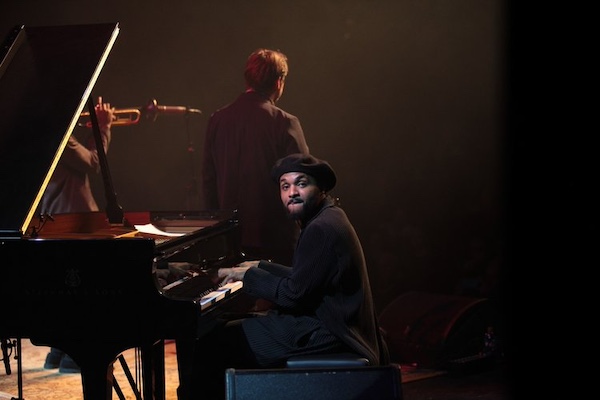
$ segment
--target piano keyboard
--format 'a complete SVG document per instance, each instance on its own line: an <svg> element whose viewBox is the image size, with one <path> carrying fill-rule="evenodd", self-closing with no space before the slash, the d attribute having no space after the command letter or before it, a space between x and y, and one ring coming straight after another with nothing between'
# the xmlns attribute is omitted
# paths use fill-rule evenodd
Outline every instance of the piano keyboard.
<svg viewBox="0 0 600 400"><path fill-rule="evenodd" d="M203 311L218 302L222 300L233 293L239 290L243 287L243 283L240 281L236 281L223 285L217 289L210 292L202 297L199 302L202 311Z"/></svg>
<svg viewBox="0 0 600 400"><path fill-rule="evenodd" d="M195 272L190 276L186 276L167 285L162 288L163 294L172 299L191 301L200 305L201 312L241 289L244 285L241 281L224 284L215 283L214 275L206 271L199 272Z"/></svg>

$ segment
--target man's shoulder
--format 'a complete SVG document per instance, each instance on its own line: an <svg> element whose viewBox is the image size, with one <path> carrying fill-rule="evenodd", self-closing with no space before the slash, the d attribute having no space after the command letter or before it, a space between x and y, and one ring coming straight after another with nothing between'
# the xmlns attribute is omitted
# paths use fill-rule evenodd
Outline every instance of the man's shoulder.
<svg viewBox="0 0 600 400"><path fill-rule="evenodd" d="M263 114L266 120L270 120L271 123L282 124L286 126L292 125L296 129L300 129L300 121L298 117L267 100L257 96L249 96L248 93L243 93L233 101L219 108L211 114L210 119L212 123L224 120L235 120L237 121L246 119L249 115L253 115L253 121L258 114Z"/></svg>
<svg viewBox="0 0 600 400"><path fill-rule="evenodd" d="M328 204L324 206L308 225L309 226L313 225L315 227L330 228L334 228L348 224L349 224L349 220L344 210L338 206L334 204Z"/></svg>
<svg viewBox="0 0 600 400"><path fill-rule="evenodd" d="M258 97L254 96L250 96L249 93L241 93L237 98L226 104L220 107L212 113L211 117L214 117L222 115L227 115L233 113L238 113L242 110L246 110L259 109L265 104L271 105L272 104Z"/></svg>
<svg viewBox="0 0 600 400"><path fill-rule="evenodd" d="M236 99L224 105L223 105L215 110L211 115L211 117L225 113L232 108L234 108L239 101L240 100Z"/></svg>
<svg viewBox="0 0 600 400"><path fill-rule="evenodd" d="M274 108L278 110L278 111L282 116L284 118L288 120L295 120L299 121L299 118L295 115L275 105L272 105Z"/></svg>

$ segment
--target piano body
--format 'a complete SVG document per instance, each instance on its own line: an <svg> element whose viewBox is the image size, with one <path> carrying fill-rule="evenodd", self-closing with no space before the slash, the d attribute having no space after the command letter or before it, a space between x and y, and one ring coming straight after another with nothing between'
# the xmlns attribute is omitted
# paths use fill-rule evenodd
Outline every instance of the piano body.
<svg viewBox="0 0 600 400"><path fill-rule="evenodd" d="M217 309L219 298L208 297L209 292L221 289L211 277L211 272L218 265L230 265L235 262L239 249L236 244L239 234L236 220L212 215L201 216L188 213L179 216L192 225L207 222L206 226L180 237L157 241L131 229L109 226L105 213L55 215L53 221L48 221L37 238L0 239L0 258L2 262L2 278L0 286L0 300L5 306L0 315L0 338L30 338L33 344L57 347L66 352L80 365L85 399L110 399L112 391L110 367L121 352L134 347L149 348L159 339L195 337L198 324L221 310ZM157 274L160 268L172 262L177 264L183 261L200 267L200 271L184 281L188 286L186 294L175 293L174 289L162 290ZM135 222L150 223L159 217L151 213L136 213ZM222 291L223 300L227 300L237 288ZM78 229L60 232L61 226L77 225ZM147 399L153 388L144 387Z"/></svg>
<svg viewBox="0 0 600 400"><path fill-rule="evenodd" d="M219 312L219 304L230 298L238 287L223 288L210 276L216 267L235 264L240 256L238 223L234 212L187 211L183 212L124 212L119 221L114 222L114 213L106 212L55 215L51 218L34 216L41 197L86 101L91 102L91 90L119 31L118 23L30 28L16 27L6 40L0 54L0 107L4 110L0 122L0 305L0 338L30 338L33 344L57 347L68 353L80 365L84 400L112 399L112 364L122 351L136 347L147 348L161 339L176 339L195 335L199 321ZM191 265L185 276L166 286L160 282L159 273L170 265ZM186 228L181 236L169 236L140 233L134 225L152 224L163 230ZM161 397L161 382L154 382L158 388L144 387L144 398ZM218 289L218 296L208 302L201 298ZM185 285L186 293L179 291Z"/></svg>

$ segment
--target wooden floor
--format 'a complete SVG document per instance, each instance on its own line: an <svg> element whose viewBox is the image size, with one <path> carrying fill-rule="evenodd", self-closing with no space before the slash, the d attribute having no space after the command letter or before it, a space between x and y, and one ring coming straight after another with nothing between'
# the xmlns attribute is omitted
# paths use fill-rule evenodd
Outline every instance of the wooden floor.
<svg viewBox="0 0 600 400"><path fill-rule="evenodd" d="M22 344L22 357L23 385L22 400L74 400L83 398L82 392L81 376L77 373L71 374L59 373L58 369L47 370L42 367L50 347L40 346L34 346L29 340L23 339ZM135 390L141 391L142 382L136 367L139 363L139 359L134 348L121 353L126 362L126 368L130 370L136 382L136 389L129 384L125 371L118 359L114 364L114 378L123 393L125 400L136 400ZM165 376L166 400L177 400L176 390L179 383L177 371L177 364L175 346L174 342L166 341L165 346ZM13 397L18 398L18 385L17 360L11 357L11 374L7 376L4 366L0 365L0 398L0 400L9 400ZM119 399L117 392L113 389L113 399Z"/></svg>
<svg viewBox="0 0 600 400"><path fill-rule="evenodd" d="M467 371L447 371L417 370L408 366L401 366L402 380L403 400L513 400L505 371L504 364L488 365L484 368ZM80 374L63 374L55 370L45 370L42 365L50 348L42 346L34 346L25 338L22 342L22 353L23 389L19 399L17 375L17 361L12 356L10 360L11 374L7 375L3 363L0 366L0 400L75 400L83 398ZM179 383L178 381L175 343L167 341L165 345L165 372L166 400L177 400L176 390ZM114 368L114 376L126 400L136 400L134 389L129 384L120 362L116 362ZM123 353L127 366L135 377L137 359L135 350L131 349ZM113 391L113 399L119 399L117 392ZM139 388L141 384L138 376Z"/></svg>

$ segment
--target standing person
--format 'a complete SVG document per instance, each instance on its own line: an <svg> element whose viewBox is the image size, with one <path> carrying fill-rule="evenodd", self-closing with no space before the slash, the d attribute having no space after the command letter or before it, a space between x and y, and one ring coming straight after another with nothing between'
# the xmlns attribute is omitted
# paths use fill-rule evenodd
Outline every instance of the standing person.
<svg viewBox="0 0 600 400"><path fill-rule="evenodd" d="M277 194L271 190L270 170L277 160L291 153L305 153L309 151L299 119L275 105L282 95L289 69L286 55L277 50L259 49L248 56L244 73L246 90L231 103L213 113L209 119L204 143L202 165L202 192L205 209L237 210L240 223L242 251L250 258L262 258L290 264L299 229L285 215L279 204Z"/></svg>
<svg viewBox="0 0 600 400"><path fill-rule="evenodd" d="M80 142L73 134L69 138L67 144L41 200L39 210L45 214L55 214L100 211L93 195L90 184L90 174L100 173L99 159L95 141L93 135L88 135L84 143ZM99 97L95 110L101 135L105 153L107 152L111 139L111 128L114 112L109 103L102 103L102 97Z"/></svg>
<svg viewBox="0 0 600 400"><path fill-rule="evenodd" d="M224 395L224 377L226 368L281 368L290 356L339 352L353 352L369 359L372 366L388 363L386 350L381 341L367 269L360 240L346 214L327 193L336 185L336 175L328 163L306 154L292 154L278 161L272 171L272 178L279 184L280 199L287 213L302 228L291 267L263 260L242 262L237 266L217 270L222 282L243 281L243 292L272 301L278 306L259 316L225 322L198 340L189 396L184 387L180 387L181 399L222 399Z"/></svg>
<svg viewBox="0 0 600 400"><path fill-rule="evenodd" d="M69 137L67 145L46 188L39 207L40 213L52 215L56 214L100 211L92 192L89 175L100 172L99 158L93 134L89 136L83 144L73 134ZM105 152L107 152L111 139L111 128L114 112L109 103L102 103L102 97L99 97L95 110ZM56 348L52 348L45 359L44 369L52 369L59 368L60 373L80 373L80 368L70 356Z"/></svg>

